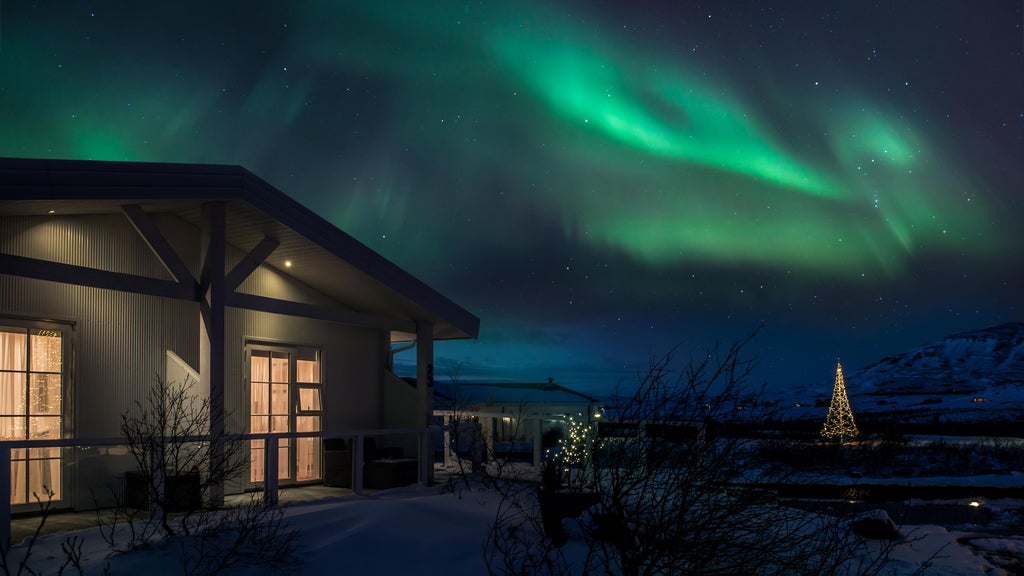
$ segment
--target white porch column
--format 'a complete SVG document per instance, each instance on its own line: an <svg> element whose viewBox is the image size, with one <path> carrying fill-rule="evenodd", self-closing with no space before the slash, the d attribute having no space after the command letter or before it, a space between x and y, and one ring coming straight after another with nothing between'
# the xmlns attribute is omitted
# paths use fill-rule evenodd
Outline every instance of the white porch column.
<svg viewBox="0 0 1024 576"><path fill-rule="evenodd" d="M495 416L487 416L480 419L484 425L485 454L485 458L489 464L495 458L495 452L494 441L495 443L496 426L499 419Z"/></svg>
<svg viewBox="0 0 1024 576"><path fill-rule="evenodd" d="M224 415L225 410L225 205L221 201L202 204L201 253L201 292L203 297L200 303L201 320L200 341L200 363L199 370L201 387L208 391L210 402L210 434L214 439L224 435L225 429ZM222 442L214 441L210 443L211 454L210 473L212 477L222 479L211 489L210 504L217 507L223 504L223 483L224 459Z"/></svg>
<svg viewBox="0 0 1024 576"><path fill-rule="evenodd" d="M416 352L416 382L418 418L421 427L430 426L433 410L433 325L425 322L417 323L416 332L417 341ZM420 471L419 476L421 484L428 485L433 482L433 459L432 434L424 433L420 443Z"/></svg>
<svg viewBox="0 0 1024 576"><path fill-rule="evenodd" d="M443 464L446 470L452 465L456 456L453 454L452 445L453 438L452 435L452 427L454 423L452 415L448 414L448 415L443 416L444 421L443 430L443 440L444 444L442 452L443 452Z"/></svg>
<svg viewBox="0 0 1024 576"><path fill-rule="evenodd" d="M541 464L542 452L542 443L541 420L539 416L535 416L532 423L533 435L533 466L539 468Z"/></svg>

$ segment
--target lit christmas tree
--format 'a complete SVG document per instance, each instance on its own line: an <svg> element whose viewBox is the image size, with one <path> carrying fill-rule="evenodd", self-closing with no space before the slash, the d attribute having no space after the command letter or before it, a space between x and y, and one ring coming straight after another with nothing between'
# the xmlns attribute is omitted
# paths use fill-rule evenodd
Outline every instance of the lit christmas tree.
<svg viewBox="0 0 1024 576"><path fill-rule="evenodd" d="M837 363L836 377L829 409L821 433L822 437L840 440L846 437L852 438L857 436L859 432L855 424L848 398L842 371L841 363Z"/></svg>

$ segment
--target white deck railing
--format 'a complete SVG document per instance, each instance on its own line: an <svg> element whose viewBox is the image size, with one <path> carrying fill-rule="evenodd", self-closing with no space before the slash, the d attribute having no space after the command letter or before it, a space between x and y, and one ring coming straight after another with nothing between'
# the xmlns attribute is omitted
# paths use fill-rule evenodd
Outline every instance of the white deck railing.
<svg viewBox="0 0 1024 576"><path fill-rule="evenodd" d="M352 439L352 491L357 494L363 494L363 450L365 438L401 435L417 435L419 448L417 456L418 481L423 484L428 481L426 463L432 463L431 428L404 428L400 429L370 429L333 432L296 432L223 435L217 441L237 441L264 440L264 471L278 470L278 449L280 440L297 438ZM10 539L11 506L10 502L11 484L11 450L15 449L117 446L128 446L124 437L113 438L71 438L56 440L10 440L0 441L0 543L7 545ZM266 474L263 486L264 501L269 505L277 505L280 486L277 474ZM164 443L198 443L211 441L210 436L190 436L164 439ZM163 466L154 466L156 486L163 486ZM160 513L158 498L149 498L151 516Z"/></svg>

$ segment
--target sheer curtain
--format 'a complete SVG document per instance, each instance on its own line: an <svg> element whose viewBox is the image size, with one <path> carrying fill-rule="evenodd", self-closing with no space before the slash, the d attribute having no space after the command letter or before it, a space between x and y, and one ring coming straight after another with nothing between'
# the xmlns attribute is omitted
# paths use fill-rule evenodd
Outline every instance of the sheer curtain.
<svg viewBox="0 0 1024 576"><path fill-rule="evenodd" d="M296 421L296 430L302 432L321 431L321 413L320 392L321 373L320 350L313 348L298 348L296 355L296 381L298 385L298 401ZM317 438L298 438L296 442L296 468L297 480L302 481L318 479L322 477L321 464L321 440Z"/></svg>
<svg viewBox="0 0 1024 576"><path fill-rule="evenodd" d="M23 331L14 332L0 328L0 439L25 439L25 424L26 402L25 396L27 371L26 361L27 355L27 333ZM11 471L11 503L19 503L27 501L28 494L25 484L25 469L24 450L13 450L12 454Z"/></svg>
<svg viewBox="0 0 1024 576"><path fill-rule="evenodd" d="M250 433L269 432L268 418L269 408L268 404L270 369L269 354L261 351L253 351L250 356ZM251 440L250 445L250 482L260 482L264 480L264 460L263 456L264 440Z"/></svg>
<svg viewBox="0 0 1024 576"><path fill-rule="evenodd" d="M62 334L51 330L31 330L29 336L29 394L28 409L29 421L28 438L33 439L59 439L61 435L62 375ZM44 495L47 490L53 492L53 498L59 500L61 496L60 467L61 448L56 447L34 449L29 451L29 469L28 474L30 494Z"/></svg>

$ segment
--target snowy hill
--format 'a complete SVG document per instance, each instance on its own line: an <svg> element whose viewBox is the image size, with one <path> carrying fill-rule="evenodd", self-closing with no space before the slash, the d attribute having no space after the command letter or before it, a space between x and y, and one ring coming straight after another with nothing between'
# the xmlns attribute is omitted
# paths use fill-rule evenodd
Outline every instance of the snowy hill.
<svg viewBox="0 0 1024 576"><path fill-rule="evenodd" d="M853 375L850 380L857 383L857 391L862 394L889 396L926 393L939 394L980 394L997 392L1024 386L1024 323L1008 323L999 326L959 333L895 356L884 358L865 367Z"/></svg>
<svg viewBox="0 0 1024 576"><path fill-rule="evenodd" d="M855 371L846 366L845 381L854 414L867 416L897 416L899 422L920 421L1017 421L1024 413L1024 323L1008 323L1002 325L955 334L896 355L884 358ZM809 419L824 418L832 388L830 384L809 388L798 388L792 391L795 395L780 401L784 418Z"/></svg>

